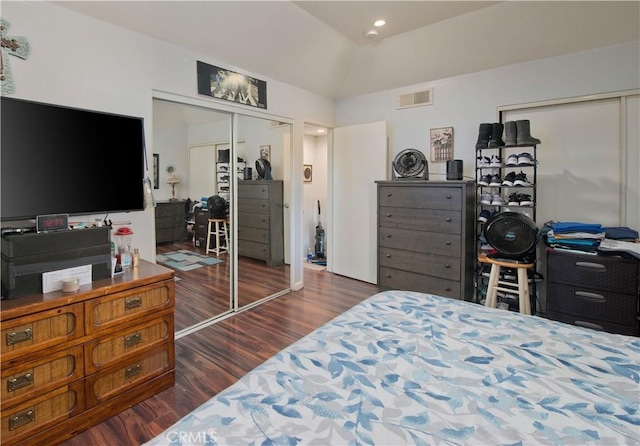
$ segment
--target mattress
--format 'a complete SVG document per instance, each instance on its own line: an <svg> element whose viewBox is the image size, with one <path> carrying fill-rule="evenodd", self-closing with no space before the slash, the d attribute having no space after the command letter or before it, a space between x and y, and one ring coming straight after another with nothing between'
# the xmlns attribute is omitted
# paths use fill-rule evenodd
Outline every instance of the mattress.
<svg viewBox="0 0 640 446"><path fill-rule="evenodd" d="M283 350L147 443L151 445L234 445L248 444L319 445L365 444L375 445L432 444L580 444L615 445L640 443L640 339L633 337L610 334L437 296L396 290L376 294Z"/></svg>

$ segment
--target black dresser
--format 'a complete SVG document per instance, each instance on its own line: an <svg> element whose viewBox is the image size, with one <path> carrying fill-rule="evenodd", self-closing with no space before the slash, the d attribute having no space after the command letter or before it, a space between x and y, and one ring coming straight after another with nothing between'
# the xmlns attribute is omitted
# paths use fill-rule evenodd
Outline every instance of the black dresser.
<svg viewBox="0 0 640 446"><path fill-rule="evenodd" d="M634 259L563 252L547 248L547 318L589 328L615 333L638 336L639 270L640 261Z"/></svg>
<svg viewBox="0 0 640 446"><path fill-rule="evenodd" d="M156 243L179 242L185 241L187 236L186 229L186 212L184 199L183 200L167 201L157 202L155 210L155 223Z"/></svg>

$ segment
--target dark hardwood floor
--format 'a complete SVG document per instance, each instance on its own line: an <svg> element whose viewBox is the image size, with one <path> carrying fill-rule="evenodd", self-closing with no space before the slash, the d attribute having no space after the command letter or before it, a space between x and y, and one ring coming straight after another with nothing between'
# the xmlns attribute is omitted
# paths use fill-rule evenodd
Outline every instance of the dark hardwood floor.
<svg viewBox="0 0 640 446"><path fill-rule="evenodd" d="M301 290L289 293L186 336L176 341L176 385L63 443L68 446L115 445L139 445L160 434L174 423L279 351L378 291L376 286L323 271L319 272L305 269L304 277L305 287ZM176 286L176 300L196 295L199 288L185 288Z"/></svg>
<svg viewBox="0 0 640 446"><path fill-rule="evenodd" d="M228 311L230 307L230 264L228 256L225 252L218 257L223 262L218 264L185 271L176 270L176 297L175 324L176 332ZM238 263L238 291L239 307L252 304L261 299L281 291L290 287L289 265L273 266L267 266L265 262L241 256ZM195 248L191 241L181 243L157 244L157 253L162 254L173 251L188 250L204 255L204 248Z"/></svg>

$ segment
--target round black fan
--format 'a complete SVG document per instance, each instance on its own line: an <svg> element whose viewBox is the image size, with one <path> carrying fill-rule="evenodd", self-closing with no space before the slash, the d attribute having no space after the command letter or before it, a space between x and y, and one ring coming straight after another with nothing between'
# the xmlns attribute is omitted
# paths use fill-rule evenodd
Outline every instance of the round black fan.
<svg viewBox="0 0 640 446"><path fill-rule="evenodd" d="M427 161L424 155L421 151L414 149L405 149L396 156L393 162L393 178L411 179L422 178L428 181L428 166Z"/></svg>
<svg viewBox="0 0 640 446"><path fill-rule="evenodd" d="M540 232L536 226L535 222L526 215L516 212L501 212L489 218L484 227L484 235L487 242L498 252L491 257L497 257L512 260L519 260L525 262L529 262L534 256L534 251L537 243L540 237Z"/></svg>
<svg viewBox="0 0 640 446"><path fill-rule="evenodd" d="M271 172L271 167L270 162L262 158L256 160L255 164L259 179L269 180L273 179Z"/></svg>
<svg viewBox="0 0 640 446"><path fill-rule="evenodd" d="M218 195L214 195L207 199L207 205L209 212L211 218L222 219L226 218L228 213L228 204L226 200Z"/></svg>

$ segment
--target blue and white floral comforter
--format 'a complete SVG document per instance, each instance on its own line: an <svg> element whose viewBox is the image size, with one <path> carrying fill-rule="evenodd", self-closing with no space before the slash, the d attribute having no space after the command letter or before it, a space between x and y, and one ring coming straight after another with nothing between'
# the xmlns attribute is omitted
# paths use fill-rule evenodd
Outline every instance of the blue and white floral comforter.
<svg viewBox="0 0 640 446"><path fill-rule="evenodd" d="M146 445L180 445L197 444L220 445L338 445L371 444L381 445L428 444L505 445L573 444L622 445L640 444L640 339L608 334L431 295L401 291L390 291L376 294L276 355L197 409Z"/></svg>

